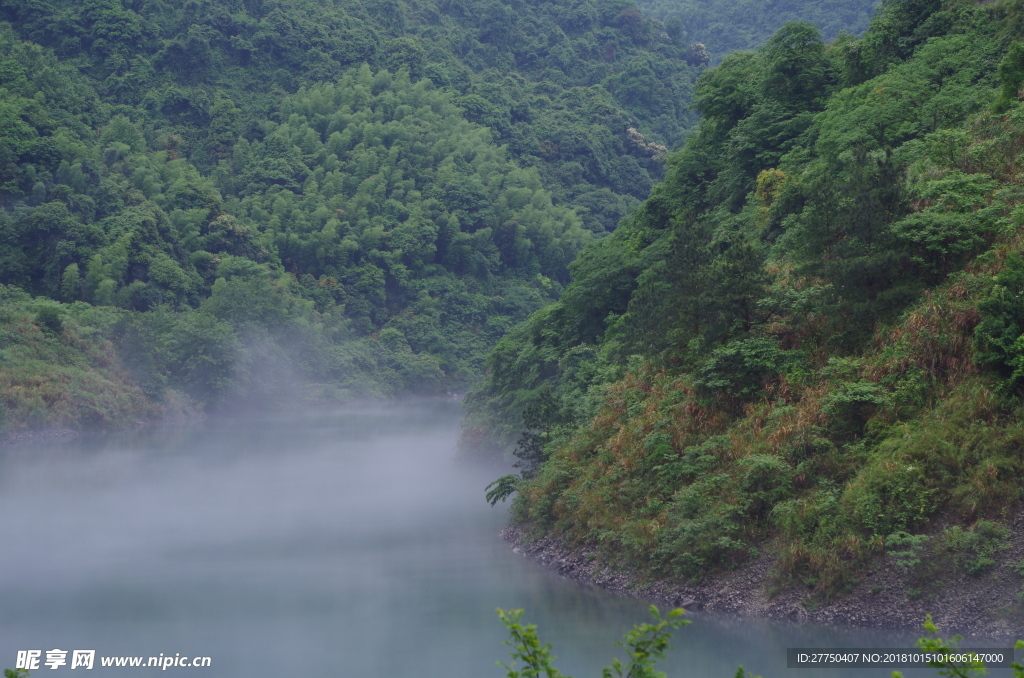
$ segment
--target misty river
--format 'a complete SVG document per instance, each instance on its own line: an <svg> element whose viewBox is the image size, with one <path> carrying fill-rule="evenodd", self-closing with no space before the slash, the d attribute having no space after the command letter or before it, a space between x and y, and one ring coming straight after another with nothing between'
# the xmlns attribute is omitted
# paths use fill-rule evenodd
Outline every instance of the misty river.
<svg viewBox="0 0 1024 678"><path fill-rule="evenodd" d="M647 604L566 580L512 552L498 537L508 506L488 507L483 487L503 471L455 461L460 411L456 403L429 401L348 408L329 412L209 420L187 425L8 447L0 455L0 668L14 668L17 650L52 650L95 649L96 665L86 676L200 675L219 678L375 677L498 678L505 673L495 662L508 660L505 634L494 608L526 608L525 620L539 625L542 639L553 644L557 667L576 678L593 677L622 649L613 644L635 623L648 620ZM661 667L671 675L731 678L740 664L760 676L888 676L890 671L859 669L842 672L786 670L786 646L910 647L915 634L835 630L695 614L692 624L677 633L670 659ZM210 656L210 668L101 668L99 657ZM42 665L34 677L71 671L69 664L53 671Z"/></svg>

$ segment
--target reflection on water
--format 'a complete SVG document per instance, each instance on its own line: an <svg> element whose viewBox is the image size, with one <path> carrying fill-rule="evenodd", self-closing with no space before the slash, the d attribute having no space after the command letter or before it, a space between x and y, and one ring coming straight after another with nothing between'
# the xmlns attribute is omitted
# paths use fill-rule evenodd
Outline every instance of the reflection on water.
<svg viewBox="0 0 1024 678"><path fill-rule="evenodd" d="M577 677L596 676L619 648L613 645L634 622L646 620L646 604L567 581L512 553L496 536L506 509L486 506L482 488L502 470L455 463L453 459L460 411L452 403L428 402L313 414L212 421L194 425L6 449L0 456L0 660L0 667L13 667L17 649L95 649L98 655L204 655L213 658L210 669L169 668L170 673L219 677L372 676L471 678L505 675L495 662L508 656L494 608L525 608L527 620L539 624L543 640L554 644L560 670ZM829 630L696 614L694 623L678 634L672 659L662 667L672 676L731 677L740 663L765 678L809 672L785 669L786 646L910 646L914 635ZM87 675L147 676L162 673L153 669L97 668ZM813 676L888 676L890 672L858 669L832 673L813 670Z"/></svg>

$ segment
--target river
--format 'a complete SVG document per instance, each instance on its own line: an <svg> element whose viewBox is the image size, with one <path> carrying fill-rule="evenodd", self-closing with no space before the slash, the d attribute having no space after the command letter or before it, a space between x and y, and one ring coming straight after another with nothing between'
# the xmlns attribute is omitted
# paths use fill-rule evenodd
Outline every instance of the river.
<svg viewBox="0 0 1024 678"><path fill-rule="evenodd" d="M348 408L332 412L213 419L193 424L5 448L0 455L0 668L14 668L17 651L71 649L96 650L93 676L201 675L218 678L379 677L416 678L501 678L508 649L494 608L526 608L525 620L538 624L543 640L553 644L557 667L576 678L594 677L621 649L613 645L633 623L647 620L646 604L561 578L512 552L497 536L508 507L488 507L482 489L501 470L455 462L460 409L452 402L420 402ZM760 676L889 676L887 670L786 670L785 647L908 647L914 634L838 630L694 614L694 623L677 633L670 659L661 666L669 675L731 678L740 664ZM210 668L102 668L101 656L210 656ZM69 665L32 672L34 676L69 674Z"/></svg>

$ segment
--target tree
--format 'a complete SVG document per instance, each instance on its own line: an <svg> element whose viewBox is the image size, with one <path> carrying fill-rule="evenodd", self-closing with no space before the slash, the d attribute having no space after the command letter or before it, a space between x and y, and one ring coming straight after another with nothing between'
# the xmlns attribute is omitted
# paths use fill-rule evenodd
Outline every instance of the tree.
<svg viewBox="0 0 1024 678"><path fill-rule="evenodd" d="M998 114L1005 113L1012 105L1020 100L1022 84L1024 84L1024 44L1014 41L1000 63L998 72L1001 85L1000 95L992 106L992 112Z"/></svg>
<svg viewBox="0 0 1024 678"><path fill-rule="evenodd" d="M762 97L778 101L786 108L793 111L817 110L829 93L829 87L835 80L825 53L825 47L817 27L807 22L790 22L778 30L760 51L760 55L765 64L765 73L762 86Z"/></svg>

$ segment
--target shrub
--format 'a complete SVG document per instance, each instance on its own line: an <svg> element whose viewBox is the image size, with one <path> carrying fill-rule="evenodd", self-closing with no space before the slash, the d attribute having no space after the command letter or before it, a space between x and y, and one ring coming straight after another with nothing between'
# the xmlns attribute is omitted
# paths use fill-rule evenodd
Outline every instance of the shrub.
<svg viewBox="0 0 1024 678"><path fill-rule="evenodd" d="M861 434L867 422L879 407L885 405L888 401L886 394L878 384L866 381L859 381L852 383L843 382L838 390L824 399L823 411L830 419L832 431L838 436L847 437Z"/></svg>
<svg viewBox="0 0 1024 678"><path fill-rule="evenodd" d="M994 365L1015 382L1024 376L1024 291L1024 260L1018 254L1011 254L1006 260L1004 270L996 277L988 296L978 305L983 317L976 329L975 334L978 351L977 363Z"/></svg>
<svg viewBox="0 0 1024 678"><path fill-rule="evenodd" d="M721 494L729 476L716 476L695 483L677 492L668 515L668 524L658 531L654 559L657 569L666 574L699 580L712 569L737 567L749 558L750 550L742 538L742 521L743 507L729 504Z"/></svg>
<svg viewBox="0 0 1024 678"><path fill-rule="evenodd" d="M928 540L927 535L912 535L906 532L901 531L890 535L886 539L885 544L888 555L894 558L897 565L901 567L911 569L917 566L921 561L921 553Z"/></svg>
<svg viewBox="0 0 1024 678"><path fill-rule="evenodd" d="M932 510L932 496L935 492L929 489L922 468L891 460L870 466L857 476L844 494L842 502L846 510L858 527L870 534L887 535L907 530L926 521Z"/></svg>
<svg viewBox="0 0 1024 678"><path fill-rule="evenodd" d="M972 576L977 576L991 569L995 564L996 551L1009 548L1009 531L1004 525L981 519L973 528L965 529L959 526L954 526L944 532L946 550L952 558L954 566L965 571Z"/></svg>
<svg viewBox="0 0 1024 678"><path fill-rule="evenodd" d="M756 455L740 461L741 468L745 468L745 472L740 482L740 488L743 494L743 504L748 515L759 518L765 516L773 507L790 496L793 490L793 468L780 458L766 455Z"/></svg>
<svg viewBox="0 0 1024 678"><path fill-rule="evenodd" d="M699 393L706 397L721 394L742 399L751 399L761 394L766 381L776 376L790 364L794 357L793 352L783 351L775 340L766 338L754 338L735 341L714 350L711 355L696 372L694 383Z"/></svg>
<svg viewBox="0 0 1024 678"><path fill-rule="evenodd" d="M45 304L40 307L35 316L37 322L46 330L54 334L60 334L63 330L63 319L60 311L60 307L56 304Z"/></svg>

